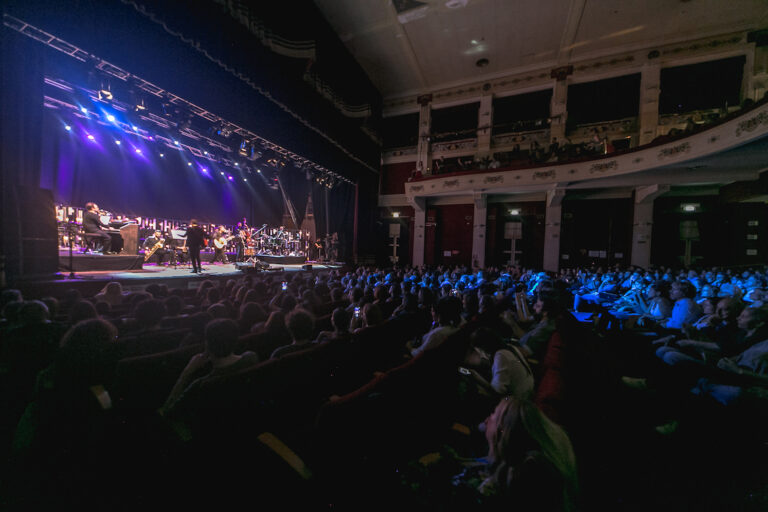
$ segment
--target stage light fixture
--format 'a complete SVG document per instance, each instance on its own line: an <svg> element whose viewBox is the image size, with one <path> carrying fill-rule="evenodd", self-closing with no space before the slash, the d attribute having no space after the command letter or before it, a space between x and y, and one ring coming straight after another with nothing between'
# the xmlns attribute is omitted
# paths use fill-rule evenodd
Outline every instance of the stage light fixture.
<svg viewBox="0 0 768 512"><path fill-rule="evenodd" d="M109 122L115 122L115 116L111 114L108 114L106 117Z"/></svg>
<svg viewBox="0 0 768 512"><path fill-rule="evenodd" d="M188 162L187 164L188 166L192 166L192 162Z"/></svg>
<svg viewBox="0 0 768 512"><path fill-rule="evenodd" d="M119 146L120 144L121 146L121 141L119 140L115 140L115 144Z"/></svg>
<svg viewBox="0 0 768 512"><path fill-rule="evenodd" d="M135 151L135 153L140 154L142 154L142 150L138 148L136 148Z"/></svg>
<svg viewBox="0 0 768 512"><path fill-rule="evenodd" d="M238 153L240 156L247 157L248 155L248 142L244 138L239 147Z"/></svg>
<svg viewBox="0 0 768 512"><path fill-rule="evenodd" d="M222 171L221 170L220 175L224 176L225 173Z"/></svg>
<svg viewBox="0 0 768 512"><path fill-rule="evenodd" d="M138 127L136 125L132 125L132 130L134 131L138 131Z"/></svg>
<svg viewBox="0 0 768 512"><path fill-rule="evenodd" d="M176 140L173 141L174 145L178 146L181 144Z"/></svg>
<svg viewBox="0 0 768 512"><path fill-rule="evenodd" d="M204 151L204 155L208 155L208 152L206 151Z"/></svg>
<svg viewBox="0 0 768 512"><path fill-rule="evenodd" d="M65 127L64 127L66 131L71 131L71 129L72 129L70 125L65 125Z"/></svg>
<svg viewBox="0 0 768 512"><path fill-rule="evenodd" d="M242 181L247 182L247 179L245 178L242 179L244 180Z"/></svg>
<svg viewBox="0 0 768 512"><path fill-rule="evenodd" d="M236 162L235 161L234 166L238 167L240 165L238 164L240 163Z"/></svg>
<svg viewBox="0 0 768 512"><path fill-rule="evenodd" d="M93 135L89 134L88 133L87 137L89 140L94 141L95 139L95 137Z"/></svg>
<svg viewBox="0 0 768 512"><path fill-rule="evenodd" d="M228 180L233 181L233 177L230 175L227 176Z"/></svg>
<svg viewBox="0 0 768 512"><path fill-rule="evenodd" d="M142 98L141 102L135 105L135 111L138 112L146 110L146 106L144 105L144 101Z"/></svg>
<svg viewBox="0 0 768 512"><path fill-rule="evenodd" d="M111 101L113 99L113 95L109 89L110 88L102 88L102 89L98 91L98 99L103 101L107 100Z"/></svg>
<svg viewBox="0 0 768 512"><path fill-rule="evenodd" d="M164 153L159 153L159 156L162 158L164 158Z"/></svg>
<svg viewBox="0 0 768 512"><path fill-rule="evenodd" d="M259 173L263 172L259 169L256 171Z"/></svg>
<svg viewBox="0 0 768 512"><path fill-rule="evenodd" d="M87 108L83 107L80 108L80 109L82 113L87 114L88 112Z"/></svg>

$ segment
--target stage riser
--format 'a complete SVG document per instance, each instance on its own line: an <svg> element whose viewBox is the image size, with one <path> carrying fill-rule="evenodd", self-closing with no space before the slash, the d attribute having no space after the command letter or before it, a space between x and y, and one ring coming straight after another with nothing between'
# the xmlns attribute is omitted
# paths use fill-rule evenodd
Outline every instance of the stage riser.
<svg viewBox="0 0 768 512"><path fill-rule="evenodd" d="M69 255L59 255L59 267L60 271L88 272L95 271L118 271L137 270L142 268L143 262L143 256L123 255L101 255L79 254L73 254L71 268Z"/></svg>

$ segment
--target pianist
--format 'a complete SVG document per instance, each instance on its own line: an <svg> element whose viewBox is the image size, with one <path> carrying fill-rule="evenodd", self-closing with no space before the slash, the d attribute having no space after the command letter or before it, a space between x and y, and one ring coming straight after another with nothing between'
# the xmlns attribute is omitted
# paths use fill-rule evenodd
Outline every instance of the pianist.
<svg viewBox="0 0 768 512"><path fill-rule="evenodd" d="M83 227L84 231L90 238L95 239L101 242L102 250L103 254L111 254L112 240L111 235L101 228L111 228L102 222L99 215L98 205L92 202L88 202L85 206L86 210L83 216Z"/></svg>

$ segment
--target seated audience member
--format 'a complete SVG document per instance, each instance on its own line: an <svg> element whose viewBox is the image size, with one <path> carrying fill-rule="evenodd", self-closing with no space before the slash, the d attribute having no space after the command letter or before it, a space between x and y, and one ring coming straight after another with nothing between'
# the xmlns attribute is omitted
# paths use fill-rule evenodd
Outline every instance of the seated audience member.
<svg viewBox="0 0 768 512"><path fill-rule="evenodd" d="M214 318L210 314L204 311L201 311L183 318L180 324L180 327L189 331L181 341L178 347L184 347L192 345L201 344L204 342L204 334L206 325Z"/></svg>
<svg viewBox="0 0 768 512"><path fill-rule="evenodd" d="M670 317L672 313L672 303L668 297L669 291L669 287L666 281L659 280L649 286L646 291L646 301L640 303L640 316L637 321L637 325L643 326L646 324L659 323Z"/></svg>
<svg viewBox="0 0 768 512"><path fill-rule="evenodd" d="M14 452L17 457L24 458L30 457L43 466L55 465L54 471L67 473L76 466L87 471L96 471L100 466L92 466L94 457L109 457L109 444L108 433L101 428L94 428L98 423L98 416L113 406L106 387L111 380L115 362L113 348L117 333L116 328L108 322L100 319L87 319L70 328L62 339L59 350L52 365L40 373L37 380L35 397L19 423L14 441Z"/></svg>
<svg viewBox="0 0 768 512"><path fill-rule="evenodd" d="M530 397L533 391L534 381L533 373L522 351L516 347L505 344L502 338L493 330L486 328L480 328L470 335L471 348L465 360L475 381L487 390L503 396L509 395L519 399L525 399Z"/></svg>
<svg viewBox="0 0 768 512"><path fill-rule="evenodd" d="M175 295L172 295L164 299L164 305L166 309L166 313L167 317L175 317L180 316L185 306L183 298Z"/></svg>
<svg viewBox="0 0 768 512"><path fill-rule="evenodd" d="M458 327L461 321L461 302L455 297L443 297L437 301L432 310L433 324L433 328L423 336L421 344L411 350L411 355L415 357L424 351L438 346L444 342L446 338L458 330Z"/></svg>
<svg viewBox="0 0 768 512"><path fill-rule="evenodd" d="M291 336L286 326L286 315L281 311L272 311L263 327L251 331L256 335L254 340L250 345L251 350L255 351L261 360L265 360L270 358L272 353L278 348L291 343Z"/></svg>
<svg viewBox="0 0 768 512"><path fill-rule="evenodd" d="M541 319L528 331L523 330L511 316L504 317L510 324L514 333L519 339L520 346L524 355L539 360L543 358L549 340L556 329L556 320L562 311L562 304L560 299L555 292L541 292L538 298L534 305L534 313Z"/></svg>
<svg viewBox="0 0 768 512"><path fill-rule="evenodd" d="M250 302L248 303L244 303L240 308L238 323L239 323L241 334L245 334L250 332L252 327L257 324L265 321L267 317L262 307L258 304L254 302Z"/></svg>
<svg viewBox="0 0 768 512"><path fill-rule="evenodd" d="M113 281L108 283L100 293L96 294L94 298L96 302L105 302L112 307L121 305L123 303L124 297L121 284Z"/></svg>
<svg viewBox="0 0 768 512"><path fill-rule="evenodd" d="M371 303L367 303L362 308L359 318L352 318L350 325L350 330L356 332L364 328L382 324L384 319L381 309L377 304Z"/></svg>
<svg viewBox="0 0 768 512"><path fill-rule="evenodd" d="M301 309L297 309L290 312L286 318L285 323L292 339L292 343L275 349L271 355L271 358L278 358L290 353L304 350L312 346L312 336L314 328L314 320L309 312Z"/></svg>
<svg viewBox="0 0 768 512"><path fill-rule="evenodd" d="M316 342L333 341L347 341L352 337L349 328L351 319L351 315L344 308L338 307L331 313L331 324L333 328L333 331L322 331L317 337Z"/></svg>
<svg viewBox="0 0 768 512"><path fill-rule="evenodd" d="M419 472L414 474L416 480L428 478L426 485L417 485L405 475L404 480L412 491L421 494L412 508L433 508L443 510L526 510L567 511L574 510L578 484L575 456L568 435L561 427L550 420L532 403L508 397L501 400L481 427L485 434L488 450L486 457L476 459L458 458L455 452L447 451L438 457L419 461ZM434 475L456 474L448 481L434 481Z"/></svg>
<svg viewBox="0 0 768 512"><path fill-rule="evenodd" d="M79 300L72 305L69 311L68 321L69 325L74 325L84 320L88 319L97 318L98 314L94 305L90 302L83 300Z"/></svg>
<svg viewBox="0 0 768 512"><path fill-rule="evenodd" d="M720 357L731 357L748 350L751 346L768 338L768 308L744 308L736 321L738 332L729 331L730 337L721 336L715 341L702 341L687 339L672 341L667 341L667 345L658 349L656 355L669 365L677 365L689 363L703 364L707 359L716 360Z"/></svg>
<svg viewBox="0 0 768 512"><path fill-rule="evenodd" d="M695 301L696 291L695 287L688 281L676 281L671 286L669 295L674 304L670 319L660 325L668 329L681 329L686 325L692 325L701 315L701 308Z"/></svg>
<svg viewBox="0 0 768 512"><path fill-rule="evenodd" d="M259 362L257 355L253 352L247 351L239 355L233 354L238 343L239 329L237 323L230 319L214 319L205 327L205 352L193 356L174 386L163 408L163 413L171 410L182 395L192 387L199 384L203 379L216 377L235 373Z"/></svg>
<svg viewBox="0 0 768 512"><path fill-rule="evenodd" d="M228 310L227 306L221 303L214 303L206 308L206 312L214 319L225 319L230 318L229 310Z"/></svg>
<svg viewBox="0 0 768 512"><path fill-rule="evenodd" d="M160 324L166 313L165 307L162 301L158 299L149 299L141 302L136 306L134 314L137 326L140 331L136 334L160 329Z"/></svg>

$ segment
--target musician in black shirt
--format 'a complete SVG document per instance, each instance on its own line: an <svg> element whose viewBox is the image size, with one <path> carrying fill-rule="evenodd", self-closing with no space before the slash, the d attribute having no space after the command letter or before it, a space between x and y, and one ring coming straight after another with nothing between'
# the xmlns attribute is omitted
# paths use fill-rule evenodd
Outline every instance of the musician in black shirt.
<svg viewBox="0 0 768 512"><path fill-rule="evenodd" d="M98 205L92 202L89 202L85 204L86 211L84 212L82 225L85 233L91 235L88 238L96 239L100 241L102 246L102 252L105 254L109 254L111 250L112 240L110 235L101 229L101 227L109 229L109 226L101 222Z"/></svg>
<svg viewBox="0 0 768 512"><path fill-rule="evenodd" d="M200 251L205 244L205 240L210 237L205 232L198 224L196 220L193 218L190 222L184 235L187 240L187 246L189 250L190 260L193 267L192 273L198 273L202 272L200 257Z"/></svg>

